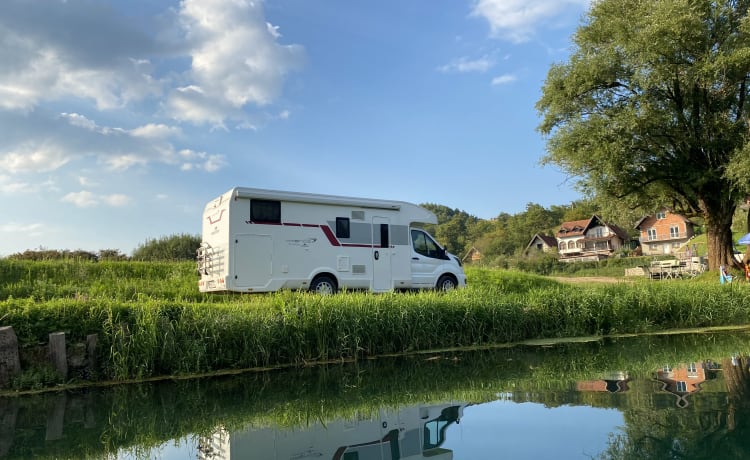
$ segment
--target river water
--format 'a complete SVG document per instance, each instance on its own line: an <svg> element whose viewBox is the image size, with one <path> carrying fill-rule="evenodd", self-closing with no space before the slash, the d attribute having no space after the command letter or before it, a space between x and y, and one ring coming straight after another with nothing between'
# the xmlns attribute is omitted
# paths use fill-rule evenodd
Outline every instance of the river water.
<svg viewBox="0 0 750 460"><path fill-rule="evenodd" d="M734 331L598 339L422 354L288 370L42 394L28 397L0 398L0 459L265 459L269 460L498 459L745 459L750 456L750 332Z"/></svg>

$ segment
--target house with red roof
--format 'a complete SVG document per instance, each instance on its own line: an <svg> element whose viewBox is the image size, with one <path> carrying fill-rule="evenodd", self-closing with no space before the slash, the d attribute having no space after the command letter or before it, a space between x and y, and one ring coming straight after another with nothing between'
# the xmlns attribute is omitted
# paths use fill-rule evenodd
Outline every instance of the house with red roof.
<svg viewBox="0 0 750 460"><path fill-rule="evenodd" d="M630 240L629 234L614 224L607 223L594 214L590 219L566 222L562 223L556 235L559 258L561 262L588 261L599 261L607 258L620 249L627 246Z"/></svg>
<svg viewBox="0 0 750 460"><path fill-rule="evenodd" d="M639 232L643 255L650 255L673 254L688 242L694 235L693 223L688 219L680 214L674 213L664 207L654 214L644 217L637 222L635 227Z"/></svg>

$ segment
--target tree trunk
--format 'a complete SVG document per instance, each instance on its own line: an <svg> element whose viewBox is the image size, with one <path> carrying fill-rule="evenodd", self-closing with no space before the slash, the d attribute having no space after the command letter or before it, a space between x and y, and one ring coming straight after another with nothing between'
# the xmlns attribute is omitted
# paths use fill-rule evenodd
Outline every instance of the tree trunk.
<svg viewBox="0 0 750 460"><path fill-rule="evenodd" d="M735 258L733 253L734 247L733 238L731 229L733 216L736 206L731 200L726 200L706 199L701 201L701 207L705 217L707 236L708 264L709 270L718 270L721 265L730 266L741 268Z"/></svg>

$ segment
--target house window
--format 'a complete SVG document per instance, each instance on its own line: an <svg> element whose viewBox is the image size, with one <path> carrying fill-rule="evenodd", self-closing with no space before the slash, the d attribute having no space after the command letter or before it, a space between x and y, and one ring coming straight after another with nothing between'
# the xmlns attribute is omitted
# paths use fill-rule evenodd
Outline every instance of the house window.
<svg viewBox="0 0 750 460"><path fill-rule="evenodd" d="M660 211L656 213L656 218L659 220L665 219L666 217L666 212L664 211Z"/></svg>
<svg viewBox="0 0 750 460"><path fill-rule="evenodd" d="M569 241L568 244L568 249L574 249L575 247L575 242L571 241Z"/></svg>
<svg viewBox="0 0 750 460"><path fill-rule="evenodd" d="M336 238L350 238L350 222L349 218L337 217L336 220Z"/></svg>
<svg viewBox="0 0 750 460"><path fill-rule="evenodd" d="M537 250L543 250L543 244L541 243L537 243L536 246Z"/></svg>
<svg viewBox="0 0 750 460"><path fill-rule="evenodd" d="M648 239L649 241L656 240L657 238L657 233L655 228L649 228L647 231Z"/></svg>
<svg viewBox="0 0 750 460"><path fill-rule="evenodd" d="M675 225L670 227L670 237L673 238L678 238L679 236L679 227Z"/></svg>
<svg viewBox="0 0 750 460"><path fill-rule="evenodd" d="M697 367L695 362L693 362L687 365L687 371L688 377L697 377Z"/></svg>
<svg viewBox="0 0 750 460"><path fill-rule="evenodd" d="M599 238L603 237L603 228L601 227L596 227L598 228L594 228L592 233L594 238Z"/></svg>
<svg viewBox="0 0 750 460"><path fill-rule="evenodd" d="M277 224L281 223L280 208L280 201L261 200L251 199L250 220L256 223L273 223Z"/></svg>
<svg viewBox="0 0 750 460"><path fill-rule="evenodd" d="M677 381L676 384L676 391L681 393L685 393L687 392L687 388L686 383L685 381Z"/></svg>
<svg viewBox="0 0 750 460"><path fill-rule="evenodd" d="M671 373L672 371L672 370L671 366L667 365L664 365L662 369L663 373Z"/></svg>
<svg viewBox="0 0 750 460"><path fill-rule="evenodd" d="M567 245L563 242L562 241L559 245L559 250L565 250L566 246Z"/></svg>

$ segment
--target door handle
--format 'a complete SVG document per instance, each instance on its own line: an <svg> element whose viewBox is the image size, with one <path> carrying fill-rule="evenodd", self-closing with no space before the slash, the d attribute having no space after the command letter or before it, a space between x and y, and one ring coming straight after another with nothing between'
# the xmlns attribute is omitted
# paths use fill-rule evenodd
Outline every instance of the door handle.
<svg viewBox="0 0 750 460"><path fill-rule="evenodd" d="M375 260L379 260L379 251L375 251L374 254L374 258Z"/></svg>
<svg viewBox="0 0 750 460"><path fill-rule="evenodd" d="M412 260L417 260L417 261L421 259L417 257L412 257Z"/></svg>

